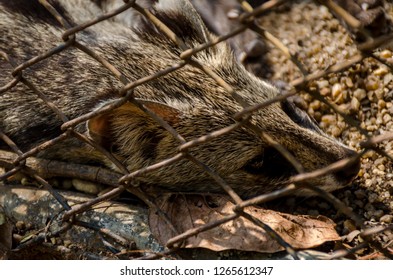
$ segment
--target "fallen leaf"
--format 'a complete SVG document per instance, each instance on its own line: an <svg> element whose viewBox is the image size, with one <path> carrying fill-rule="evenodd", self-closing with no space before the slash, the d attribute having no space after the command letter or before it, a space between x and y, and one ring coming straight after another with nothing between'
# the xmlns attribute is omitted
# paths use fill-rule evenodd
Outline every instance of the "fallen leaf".
<svg viewBox="0 0 393 280"><path fill-rule="evenodd" d="M188 238L180 247L187 248L205 248L216 251L231 249L269 253L285 250L280 244L260 227L242 216ZM316 247L327 241L340 240L339 236L334 229L335 225L333 221L323 216L314 217L303 215L293 215L260 208L255 206L244 208L246 212L269 226L288 243L296 249L306 249ZM213 195L206 196L198 195L173 195L161 197L157 203L179 234L196 227L202 226L221 219L233 213L234 204L225 196ZM153 234L162 245L166 244L168 240L176 236L162 217L155 212L151 211L149 218L150 227Z"/></svg>

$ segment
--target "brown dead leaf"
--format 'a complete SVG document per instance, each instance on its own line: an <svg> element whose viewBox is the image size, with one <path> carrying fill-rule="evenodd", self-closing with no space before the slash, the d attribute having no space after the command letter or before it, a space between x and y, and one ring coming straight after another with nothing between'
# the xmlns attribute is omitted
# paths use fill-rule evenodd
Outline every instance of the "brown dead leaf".
<svg viewBox="0 0 393 280"><path fill-rule="evenodd" d="M288 243L296 249L305 249L315 247L327 241L333 241L341 239L334 228L334 222L324 216L313 217L302 215L294 215L282 213L253 206L247 207L245 211L269 226ZM239 217L235 219L192 237L188 238L181 247L188 248L205 248L216 251L232 249L247 251L254 251L268 253L282 251L283 247L262 229L243 217ZM178 195L162 197L157 203L169 219L179 234L196 227L202 226L231 214L234 204L225 196ZM153 234L163 246L170 238L176 236L164 220L156 213L150 212L149 217L150 227Z"/></svg>

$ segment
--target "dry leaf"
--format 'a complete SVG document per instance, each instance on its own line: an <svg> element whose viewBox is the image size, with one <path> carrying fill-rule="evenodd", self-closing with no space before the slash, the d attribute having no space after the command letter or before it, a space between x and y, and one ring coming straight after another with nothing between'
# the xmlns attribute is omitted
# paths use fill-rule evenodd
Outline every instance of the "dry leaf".
<svg viewBox="0 0 393 280"><path fill-rule="evenodd" d="M282 251L283 247L262 229L243 217L239 217L226 223L187 239L181 247L190 248L205 248L216 251L232 249L247 251L254 251L268 253ZM334 222L323 216L314 217L302 215L292 215L264 209L252 206L245 209L245 211L269 226L288 243L296 249L305 249L315 247L327 241L333 241L341 239L334 228ZM234 205L227 197L221 196L179 195L165 196L157 203L169 219L179 234L195 227L202 226L231 214ZM149 216L150 227L153 233L162 245L166 244L169 239L176 236L164 220L156 213L151 212Z"/></svg>

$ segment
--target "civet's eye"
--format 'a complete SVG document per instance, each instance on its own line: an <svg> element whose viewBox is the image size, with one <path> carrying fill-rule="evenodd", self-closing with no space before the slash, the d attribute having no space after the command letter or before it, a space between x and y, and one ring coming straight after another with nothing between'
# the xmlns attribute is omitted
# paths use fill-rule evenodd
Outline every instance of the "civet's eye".
<svg viewBox="0 0 393 280"><path fill-rule="evenodd" d="M259 174L262 172L264 164L263 165L264 158L264 154L261 154L257 156L248 161L244 167L244 170L249 173L252 174Z"/></svg>
<svg viewBox="0 0 393 280"><path fill-rule="evenodd" d="M256 175L263 175L267 177L274 178L288 177L297 173L294 168L276 149L272 148L266 148L263 153L256 156L250 160L244 165L243 170L251 174Z"/></svg>

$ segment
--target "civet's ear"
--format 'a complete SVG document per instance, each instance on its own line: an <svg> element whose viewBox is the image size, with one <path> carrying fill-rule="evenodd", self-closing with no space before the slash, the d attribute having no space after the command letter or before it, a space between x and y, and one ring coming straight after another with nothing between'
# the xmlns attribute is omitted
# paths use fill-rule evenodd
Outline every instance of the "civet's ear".
<svg viewBox="0 0 393 280"><path fill-rule="evenodd" d="M197 41L200 43L204 43L210 40L209 32L207 28L199 14L188 0L161 0L154 5L154 9L157 15L174 33L185 41L190 40Z"/></svg>
<svg viewBox="0 0 393 280"><path fill-rule="evenodd" d="M128 102L123 105L109 112L98 115L88 120L87 127L88 134L92 139L105 148L109 150L113 144L115 133L130 132L133 130L138 130L153 131L161 129L159 124L146 112L133 103ZM167 105L154 101L138 100L143 106L164 120L171 125L176 125L179 121L181 112L178 110ZM136 133L133 135L138 135L141 133Z"/></svg>

